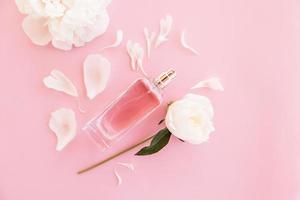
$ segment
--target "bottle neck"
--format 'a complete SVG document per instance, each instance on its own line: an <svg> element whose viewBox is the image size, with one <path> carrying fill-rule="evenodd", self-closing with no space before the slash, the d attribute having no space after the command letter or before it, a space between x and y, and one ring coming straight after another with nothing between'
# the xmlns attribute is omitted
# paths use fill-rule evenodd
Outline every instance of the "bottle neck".
<svg viewBox="0 0 300 200"><path fill-rule="evenodd" d="M167 70L169 71L164 72L158 76L158 77L154 79L154 84L155 84L157 88L162 89L163 89L176 77L176 73L175 70L171 69Z"/></svg>

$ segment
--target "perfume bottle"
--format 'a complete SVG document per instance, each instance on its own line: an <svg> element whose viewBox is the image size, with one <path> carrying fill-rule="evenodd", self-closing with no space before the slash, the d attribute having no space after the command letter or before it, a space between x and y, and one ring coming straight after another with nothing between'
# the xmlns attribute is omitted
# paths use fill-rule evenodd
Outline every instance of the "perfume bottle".
<svg viewBox="0 0 300 200"><path fill-rule="evenodd" d="M152 81L146 78L142 78L137 80L122 94L107 107L106 107L102 113L94 118L85 125L83 129L96 142L102 149L106 149L112 146L112 144L121 138L127 132L133 127L143 120L148 116L157 108L161 105L162 101L162 89L166 87L171 80L176 76L176 72L172 69L171 69L161 74L159 77L158 77Z"/></svg>

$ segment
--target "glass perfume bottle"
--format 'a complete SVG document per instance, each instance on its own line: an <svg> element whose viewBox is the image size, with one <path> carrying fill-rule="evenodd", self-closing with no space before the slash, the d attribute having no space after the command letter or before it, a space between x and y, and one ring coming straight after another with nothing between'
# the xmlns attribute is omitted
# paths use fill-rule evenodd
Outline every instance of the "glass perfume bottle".
<svg viewBox="0 0 300 200"><path fill-rule="evenodd" d="M103 149L111 147L113 143L120 139L127 132L133 127L143 120L148 116L157 108L161 105L162 101L162 91L176 75L176 73L172 68L162 74L152 81L148 79L144 78L138 79L134 83L130 85L128 89L111 103L110 105L106 107L102 113L91 120L84 126L83 130L88 133L95 142Z"/></svg>

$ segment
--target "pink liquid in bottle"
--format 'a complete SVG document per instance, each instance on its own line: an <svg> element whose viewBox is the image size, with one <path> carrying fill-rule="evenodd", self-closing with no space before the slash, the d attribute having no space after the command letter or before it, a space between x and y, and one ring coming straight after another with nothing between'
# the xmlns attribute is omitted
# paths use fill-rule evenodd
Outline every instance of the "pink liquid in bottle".
<svg viewBox="0 0 300 200"><path fill-rule="evenodd" d="M121 138L128 130L136 125L154 111L162 102L161 89L165 87L170 80L175 76L175 70L169 70L168 72L164 73L157 79L153 82L151 82L147 79L139 79L132 84L126 91L108 106L101 115L100 115L88 122L84 128L89 134L93 139L98 144L104 149L110 147L112 143Z"/></svg>
<svg viewBox="0 0 300 200"><path fill-rule="evenodd" d="M124 130L133 125L142 118L148 113L155 108L160 105L161 101L160 96L153 91L151 91L150 85L142 79L139 79L130 87L124 95L120 97L118 101L111 108L106 111L105 116L99 125L106 129L108 133L110 133L109 137L113 137Z"/></svg>

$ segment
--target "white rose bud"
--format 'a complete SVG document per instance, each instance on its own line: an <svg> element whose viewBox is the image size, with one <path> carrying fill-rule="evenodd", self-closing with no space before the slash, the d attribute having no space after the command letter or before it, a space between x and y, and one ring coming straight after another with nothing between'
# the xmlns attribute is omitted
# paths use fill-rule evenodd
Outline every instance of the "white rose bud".
<svg viewBox="0 0 300 200"><path fill-rule="evenodd" d="M180 139L192 144L199 144L204 142L208 140L210 133L215 130L213 125L212 120L214 113L210 100L206 97L194 94L188 94L180 100L174 102L169 106L166 117L166 125L170 132L175 136Z"/></svg>

